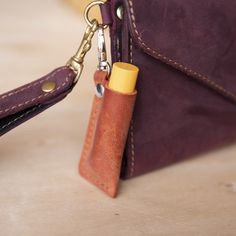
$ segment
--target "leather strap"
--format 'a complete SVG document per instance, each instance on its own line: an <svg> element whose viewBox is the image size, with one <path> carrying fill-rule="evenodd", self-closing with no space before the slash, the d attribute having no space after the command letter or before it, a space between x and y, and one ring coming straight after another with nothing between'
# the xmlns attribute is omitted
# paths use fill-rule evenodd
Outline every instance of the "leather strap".
<svg viewBox="0 0 236 236"><path fill-rule="evenodd" d="M105 3L100 5L101 17L102 15L102 21L104 25L112 25L113 20L112 19L110 2L108 1Z"/></svg>
<svg viewBox="0 0 236 236"><path fill-rule="evenodd" d="M62 100L70 93L74 86L75 73L68 67L64 66L56 69L47 75L35 81L20 87L4 94L0 95L0 136L1 136L17 126L33 117ZM51 91L47 92L43 91L42 86L47 82L52 82L55 84L55 88Z"/></svg>

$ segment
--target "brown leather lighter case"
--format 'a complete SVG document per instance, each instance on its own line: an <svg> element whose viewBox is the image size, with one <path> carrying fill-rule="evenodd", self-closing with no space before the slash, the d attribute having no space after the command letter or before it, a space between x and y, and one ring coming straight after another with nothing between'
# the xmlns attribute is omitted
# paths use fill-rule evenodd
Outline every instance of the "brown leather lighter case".
<svg viewBox="0 0 236 236"><path fill-rule="evenodd" d="M116 197L118 189L122 159L133 111L137 93L137 91L130 94L125 94L117 92L108 88L108 82L107 73L102 71L96 71L94 78L96 85L100 84L104 86L105 90L103 97L100 98L96 96L94 98L93 104L86 136L81 156L79 167L79 171L81 175L90 182L98 187L112 197Z"/></svg>

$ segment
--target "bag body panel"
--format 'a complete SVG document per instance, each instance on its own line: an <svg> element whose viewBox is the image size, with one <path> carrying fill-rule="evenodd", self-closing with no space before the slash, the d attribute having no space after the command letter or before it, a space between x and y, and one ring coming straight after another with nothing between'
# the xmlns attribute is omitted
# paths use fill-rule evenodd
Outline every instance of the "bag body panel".
<svg viewBox="0 0 236 236"><path fill-rule="evenodd" d="M164 34L153 27L157 27L158 15L153 13L162 3L161 12L165 10L167 15L168 5L188 3L188 1L149 1L148 5L142 1L111 1L114 23L111 33L112 41L112 52L113 62L121 60L135 64L141 69L137 85L138 94L123 160L121 177L126 179L143 174L156 169L176 162L231 143L236 139L236 109L233 98L236 84L231 80L236 73L233 67L235 53L234 46L228 59L230 63L221 72L214 70L222 62L222 58L216 57L212 62L213 56L224 51L226 44L228 48L233 39L229 39L221 48L215 51L212 48L212 57L206 57L199 62L195 51L192 55L193 60L189 62L197 71L205 70L202 64L207 63L210 67L209 71L205 71L216 85L220 82L219 88L195 78L191 74L167 62L165 58L157 57L147 50L140 44L131 21L130 8L130 2L133 7L134 15L138 8L140 16L135 16L139 26L143 24L145 28L140 27L139 32L145 39L145 44L149 39L148 46L153 47L160 43L159 37ZM175 44L170 47L171 43L163 40L161 45L162 49L166 49L165 53L176 56L184 52L186 55L191 53L197 42L189 43L189 47L185 48L186 52L182 49L178 51L178 42L171 41ZM115 15L115 10L118 5L123 3L125 7L125 14L122 23ZM223 1L210 1L203 6L203 10L197 8L200 12L209 10L209 2L219 4ZM169 25L167 21L162 18L158 24ZM196 4L189 1L188 6L196 8ZM225 77L215 77L213 73L225 75ZM228 0L226 4L236 4ZM145 5L145 11L140 8ZM199 45L205 46L199 40ZM181 57L184 62L186 57ZM222 92L221 86L226 92ZM140 12L144 13L142 18ZM146 33L153 31L150 35ZM217 47L221 47L220 42ZM152 23L153 19L157 21Z"/></svg>

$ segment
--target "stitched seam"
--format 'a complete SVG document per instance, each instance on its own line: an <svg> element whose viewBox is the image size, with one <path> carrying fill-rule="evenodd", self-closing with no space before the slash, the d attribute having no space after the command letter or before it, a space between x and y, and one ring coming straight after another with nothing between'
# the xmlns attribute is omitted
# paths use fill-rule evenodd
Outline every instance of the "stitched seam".
<svg viewBox="0 0 236 236"><path fill-rule="evenodd" d="M168 64L172 65L172 66L176 67L182 71L188 74L196 76L197 79L201 80L215 88L216 90L220 91L224 94L230 97L235 101L236 101L236 95L229 91L224 88L208 78L208 77L201 74L173 60L167 57L153 49L147 46L146 44L141 37L141 36L137 29L136 20L134 13L133 2L132 0L128 0L129 6L130 6L129 9L131 17L132 24L137 37L139 42L143 45L145 49L156 55L159 59L161 59Z"/></svg>
<svg viewBox="0 0 236 236"><path fill-rule="evenodd" d="M53 94L57 91L62 88L69 82L69 78L73 73L72 71L66 78L65 82L61 85L57 87L58 88L48 93L43 94L39 96L26 101L23 103L18 104L4 110L0 110L0 114L3 113L10 111L23 106L28 104L29 103L39 99L43 97L46 97ZM48 79L50 77L49 75Z"/></svg>
<svg viewBox="0 0 236 236"><path fill-rule="evenodd" d="M18 94L18 93L35 86L42 83L47 80L51 78L56 74L67 69L68 68L65 67L57 69L54 73L48 76L44 79L31 84L27 86L13 92L10 92L1 96L0 99L1 100L9 97L13 95Z"/></svg>
<svg viewBox="0 0 236 236"><path fill-rule="evenodd" d="M87 165L86 162L88 158L85 157L88 157L88 150L91 145L92 139L92 129L93 131L95 127L95 123L96 115L98 111L98 103L96 103L96 107L95 105L94 110L91 116L91 124L88 130L88 133L86 137L85 144L83 149L82 158L85 162L85 165ZM88 178L91 182L93 182L97 185L102 189L106 191L109 191L109 187L106 185L102 183L94 176L90 175L87 173L83 172L84 176Z"/></svg>
<svg viewBox="0 0 236 236"><path fill-rule="evenodd" d="M133 41L131 35L130 37L130 62L132 65L133 61Z"/></svg>
<svg viewBox="0 0 236 236"><path fill-rule="evenodd" d="M134 122L132 118L130 132L131 149L131 166L130 177L132 177L134 173L135 163L135 153L134 136ZM132 65L133 61L133 43L131 35L130 37L130 62Z"/></svg>
<svg viewBox="0 0 236 236"><path fill-rule="evenodd" d="M8 127L16 122L21 119L33 112L37 110L37 109L41 107L41 105L40 105L36 107L35 107L32 109L24 113L18 117L17 117L13 120L6 124L1 127L0 126L0 131L6 128L8 128Z"/></svg>
<svg viewBox="0 0 236 236"><path fill-rule="evenodd" d="M117 49L116 48L117 52L117 60L120 61L121 61L121 57L120 48L120 41L118 37L117 38L116 43L117 47L116 45Z"/></svg>

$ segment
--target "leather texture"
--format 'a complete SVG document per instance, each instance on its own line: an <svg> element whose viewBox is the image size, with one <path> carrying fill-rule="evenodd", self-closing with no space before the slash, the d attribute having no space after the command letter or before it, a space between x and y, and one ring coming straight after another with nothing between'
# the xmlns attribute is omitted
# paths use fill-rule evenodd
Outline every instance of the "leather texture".
<svg viewBox="0 0 236 236"><path fill-rule="evenodd" d="M140 67L140 74L137 85L138 94L124 154L121 177L126 179L143 174L176 162L231 143L236 140L236 56L236 2L232 0L148 0L111 0L110 4L113 21L111 25L112 58L113 62L120 61L130 62ZM124 7L124 17L122 21L117 18L116 9L121 3Z"/></svg>
<svg viewBox="0 0 236 236"><path fill-rule="evenodd" d="M118 190L118 186L120 175L121 165L131 119L137 93L136 91L130 94L124 94L111 90L108 86L107 73L102 71L97 71L94 76L95 84L103 84L105 87L105 92L103 98L94 97L94 100L86 137L80 161L79 170L81 175L89 181L97 186L111 197L116 197Z"/></svg>
<svg viewBox="0 0 236 236"><path fill-rule="evenodd" d="M31 118L45 110L60 101L67 96L74 86L75 73L72 70L65 66L66 67L61 67L55 70L49 74L35 81L30 83L11 91L1 95L0 98L0 136L4 134L17 126L27 120ZM55 89L50 92L46 92L42 91L42 84L49 81L55 82L56 86Z"/></svg>
<svg viewBox="0 0 236 236"><path fill-rule="evenodd" d="M100 8L102 19L102 23L105 25L111 25L112 23L112 18L110 8L110 4L108 1L106 4L102 4L101 3Z"/></svg>

